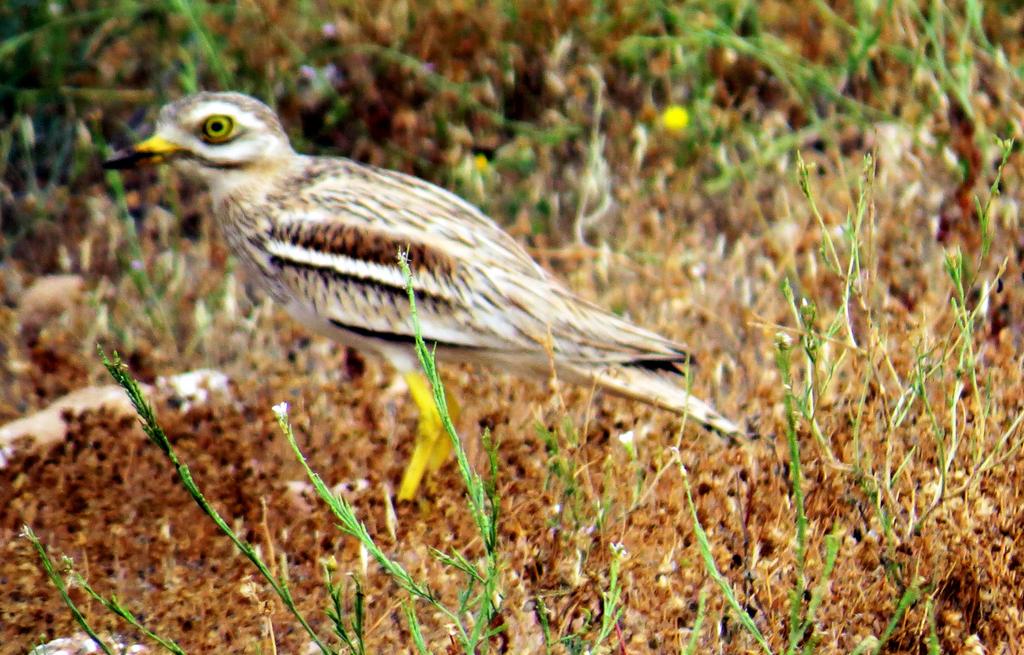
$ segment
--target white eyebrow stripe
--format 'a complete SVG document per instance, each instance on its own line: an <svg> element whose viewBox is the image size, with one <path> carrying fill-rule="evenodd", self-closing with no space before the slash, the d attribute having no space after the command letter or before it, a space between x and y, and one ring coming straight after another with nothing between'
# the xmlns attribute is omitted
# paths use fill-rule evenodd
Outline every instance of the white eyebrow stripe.
<svg viewBox="0 0 1024 655"><path fill-rule="evenodd" d="M207 100L196 105L187 115L189 119L195 121L213 115L227 115L237 120L251 116L251 113L238 105L218 100Z"/></svg>

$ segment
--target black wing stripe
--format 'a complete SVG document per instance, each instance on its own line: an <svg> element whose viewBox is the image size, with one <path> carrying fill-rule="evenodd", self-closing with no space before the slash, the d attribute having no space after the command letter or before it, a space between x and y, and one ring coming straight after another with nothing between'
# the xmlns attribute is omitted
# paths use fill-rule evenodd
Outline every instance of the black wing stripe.
<svg viewBox="0 0 1024 655"><path fill-rule="evenodd" d="M330 319L331 324L338 328L366 338L382 340L390 343L403 344L415 347L415 335L382 331L354 325L350 325L334 319ZM428 348L436 347L465 350L479 350L479 348L463 344L446 342L430 339L424 339Z"/></svg>

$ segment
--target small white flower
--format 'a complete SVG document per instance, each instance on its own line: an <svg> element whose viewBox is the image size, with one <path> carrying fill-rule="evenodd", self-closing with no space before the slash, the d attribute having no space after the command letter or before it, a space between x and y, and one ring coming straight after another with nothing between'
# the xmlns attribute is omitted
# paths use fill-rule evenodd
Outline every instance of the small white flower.
<svg viewBox="0 0 1024 655"><path fill-rule="evenodd" d="M617 542L611 542L610 547L611 551L614 557L621 559L626 559L628 556L628 552L624 544Z"/></svg>
<svg viewBox="0 0 1024 655"><path fill-rule="evenodd" d="M620 443L627 447L631 447L634 443L635 439L634 431L630 430L618 435L618 439Z"/></svg>
<svg viewBox="0 0 1024 655"><path fill-rule="evenodd" d="M775 334L775 342L777 346L783 347L787 349L792 347L793 341L792 337L784 332L780 331Z"/></svg>
<svg viewBox="0 0 1024 655"><path fill-rule="evenodd" d="M279 420L283 420L287 418L288 411L289 407L287 402L282 402L275 405L271 408L275 415Z"/></svg>

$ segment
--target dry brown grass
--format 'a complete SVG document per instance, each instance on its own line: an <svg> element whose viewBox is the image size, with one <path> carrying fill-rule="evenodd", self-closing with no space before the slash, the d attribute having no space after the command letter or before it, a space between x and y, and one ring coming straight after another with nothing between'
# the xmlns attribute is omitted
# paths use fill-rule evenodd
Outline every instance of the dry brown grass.
<svg viewBox="0 0 1024 655"><path fill-rule="evenodd" d="M196 6L233 85L275 100L300 147L398 167L447 185L486 208L581 294L690 344L699 359L693 386L728 415L747 417L760 439L731 445L640 405L441 363L446 383L466 401L460 433L472 452L485 426L498 440L503 635L490 643L497 652L543 652L540 606L547 609L552 637L595 638L614 542L629 551L620 572L624 612L606 648L614 652L676 652L688 642L702 592L709 594L697 652L757 652L704 565L678 464L683 464L714 562L774 653L789 645L790 594L797 582L797 520L778 334L790 338L794 393L814 388L813 417L795 420L807 525L806 602L821 576L827 534L838 535L839 553L813 625L817 652L846 652L892 628L885 652L1014 652L1024 632L1024 490L1014 421L1021 411L1021 161L1013 151L992 204L989 252L972 199L987 200L1002 153L993 138L1020 134L1019 13L988 6L983 23L990 50L975 33L961 51L964 6L921 13L905 2L886 15L860 66L845 71L859 41L815 4L767 3L740 21L730 41L700 40L726 9L698 3L683 11L687 27L674 27L654 5L619 3L605 15L582 3L536 3L513 19L504 4L390 2L376 12L318 3L304 16L286 3L253 2L230 9ZM191 83L187 60L209 55L187 20L169 6L121 3L105 16L59 31L76 59L59 70L64 89L43 71L50 30L0 61L45 81L40 91L4 92L2 207L5 260L0 266L0 425L36 411L74 389L109 381L94 346L119 351L141 381L206 366L229 374L232 393L183 412L166 394L155 394L160 421L212 503L279 568L284 560L297 602L321 633L328 633L319 561L333 556L367 591L367 652L412 651L401 592L294 482L305 479L274 421L270 406L286 399L297 435L314 469L345 494L382 548L452 604L463 581L429 553L431 548L483 555L454 466L433 478L422 503L390 508L386 501L409 451L415 415L384 366L310 336L262 299L248 300L201 193L166 173L127 176L123 205L97 167L99 139L121 140L169 78L177 91ZM132 418L96 410L69 418L67 438L46 451L20 450L0 472L0 652L26 652L35 642L77 629L19 531L29 523L54 554L65 554L100 593L115 594L150 627L199 652L302 652L308 640L230 544L198 511ZM84 298L28 321L19 300L36 279L59 271L79 274L85 281ZM968 258L970 330L960 328L946 256L959 250ZM454 647L445 619L420 604L426 640L435 653ZM689 106L694 122L685 134L671 136L658 125L659 112L671 101ZM78 590L72 591L98 630L132 634ZM801 190L796 150L809 165L808 182L821 223ZM647 44L638 60L636 36L680 38L677 49ZM302 81L302 65L337 67L337 77ZM76 135L68 161L58 156L61 129ZM635 459L618 440L628 429L637 434ZM216 88L218 73L207 63L198 82ZM842 226L860 208L861 228L844 236ZM557 454L538 434L538 425L557 435ZM927 31L942 23L942 57ZM13 24L18 11L0 8L0 25ZM830 270L829 238L844 270ZM801 346L818 343L811 366ZM797 310L779 289L791 285ZM615 206L595 215L606 194ZM856 26L852 7L837 14ZM24 138L30 115L36 138Z"/></svg>

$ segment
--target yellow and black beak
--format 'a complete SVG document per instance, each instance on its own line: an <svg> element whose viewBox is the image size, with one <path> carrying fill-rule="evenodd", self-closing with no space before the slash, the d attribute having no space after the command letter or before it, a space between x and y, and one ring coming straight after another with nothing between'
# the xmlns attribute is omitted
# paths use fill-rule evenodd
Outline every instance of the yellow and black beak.
<svg viewBox="0 0 1024 655"><path fill-rule="evenodd" d="M158 135L155 135L129 148L115 153L113 157L105 161L102 165L104 169L127 169L150 165L159 164L183 149Z"/></svg>

